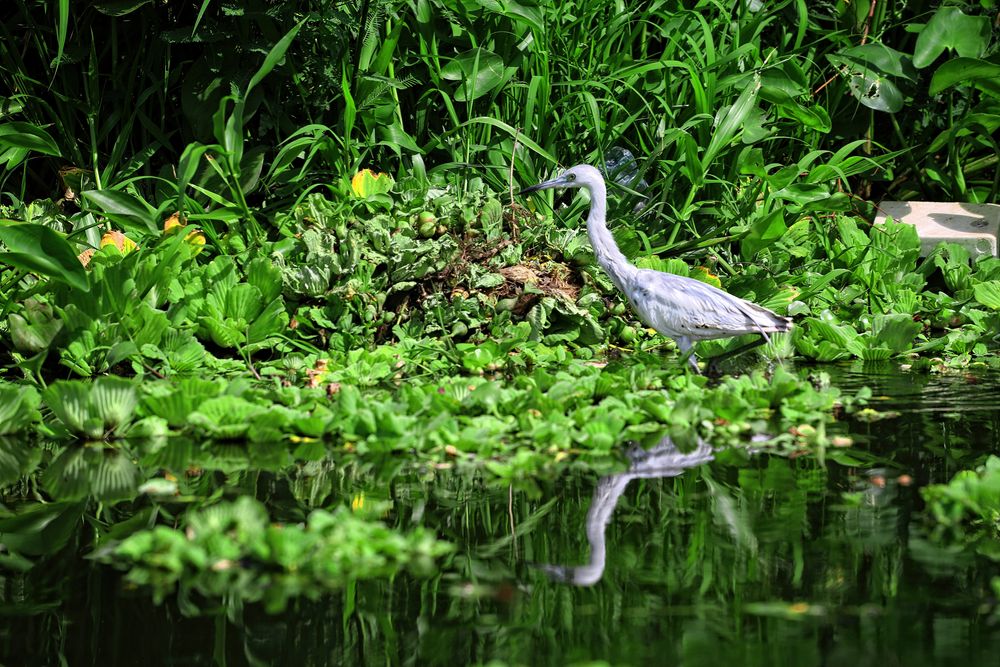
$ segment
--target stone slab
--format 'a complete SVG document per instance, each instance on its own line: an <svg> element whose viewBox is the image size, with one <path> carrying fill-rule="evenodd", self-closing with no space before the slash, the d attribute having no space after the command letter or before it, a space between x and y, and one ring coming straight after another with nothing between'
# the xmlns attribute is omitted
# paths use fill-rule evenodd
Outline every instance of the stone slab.
<svg viewBox="0 0 1000 667"><path fill-rule="evenodd" d="M967 249L974 259L984 255L1000 256L1000 204L974 204L954 202L903 201L884 201L879 204L875 224L884 223L889 216L896 221L914 225L921 242L921 255L928 255L940 242L951 242L961 245Z"/></svg>

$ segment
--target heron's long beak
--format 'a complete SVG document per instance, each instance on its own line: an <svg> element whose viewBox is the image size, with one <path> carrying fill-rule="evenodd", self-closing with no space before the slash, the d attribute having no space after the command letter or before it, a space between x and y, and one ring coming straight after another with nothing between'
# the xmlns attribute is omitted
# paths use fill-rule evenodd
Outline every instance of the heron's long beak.
<svg viewBox="0 0 1000 667"><path fill-rule="evenodd" d="M517 195L522 195L529 194L533 192L545 189L550 189L554 188L565 187L566 183L561 176L523 189Z"/></svg>

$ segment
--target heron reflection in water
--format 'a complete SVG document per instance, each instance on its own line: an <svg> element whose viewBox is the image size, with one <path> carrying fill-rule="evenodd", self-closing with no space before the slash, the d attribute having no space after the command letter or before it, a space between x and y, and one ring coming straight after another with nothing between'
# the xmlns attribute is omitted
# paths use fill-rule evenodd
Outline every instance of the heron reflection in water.
<svg viewBox="0 0 1000 667"><path fill-rule="evenodd" d="M695 279L636 267L621 252L606 224L607 203L605 182L600 172L593 166L582 164L570 168L555 178L524 189L519 194L554 188L583 188L589 192L591 202L586 224L589 238L599 264L627 299L643 322L676 342L683 360L687 359L695 372L700 372L692 350L696 341L733 337L746 334L760 334L759 340L717 357L713 361L732 356L770 340L769 334L789 331L792 326L791 320L754 303L742 299Z"/></svg>
<svg viewBox="0 0 1000 667"><path fill-rule="evenodd" d="M669 437L665 437L648 451L637 445L626 451L631 465L626 472L602 477L597 484L586 519L586 534L591 550L589 563L579 566L569 566L542 564L535 566L554 580L566 582L581 586L593 585L602 578L606 563L606 530L618 501L632 479L646 479L678 476L688 469L714 460L713 449L700 439L696 449L688 453L681 452Z"/></svg>

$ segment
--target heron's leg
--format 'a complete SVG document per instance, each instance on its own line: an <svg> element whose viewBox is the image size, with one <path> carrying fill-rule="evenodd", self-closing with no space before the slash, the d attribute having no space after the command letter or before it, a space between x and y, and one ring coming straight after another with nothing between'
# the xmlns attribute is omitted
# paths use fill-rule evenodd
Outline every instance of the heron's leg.
<svg viewBox="0 0 1000 667"><path fill-rule="evenodd" d="M681 361L687 360L694 372L700 374L697 359L693 351L693 345L690 339L684 335L675 340L681 354Z"/></svg>

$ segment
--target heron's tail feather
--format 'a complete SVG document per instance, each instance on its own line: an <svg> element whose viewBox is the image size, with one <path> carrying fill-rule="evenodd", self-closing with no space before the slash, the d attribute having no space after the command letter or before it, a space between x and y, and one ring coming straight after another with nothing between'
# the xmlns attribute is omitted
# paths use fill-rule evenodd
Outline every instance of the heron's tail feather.
<svg viewBox="0 0 1000 667"><path fill-rule="evenodd" d="M769 333L780 333L789 331L793 325L791 318L779 315L768 309L748 301L743 301L740 305L743 313L752 322L754 330L755 328L769 344L770 340Z"/></svg>

